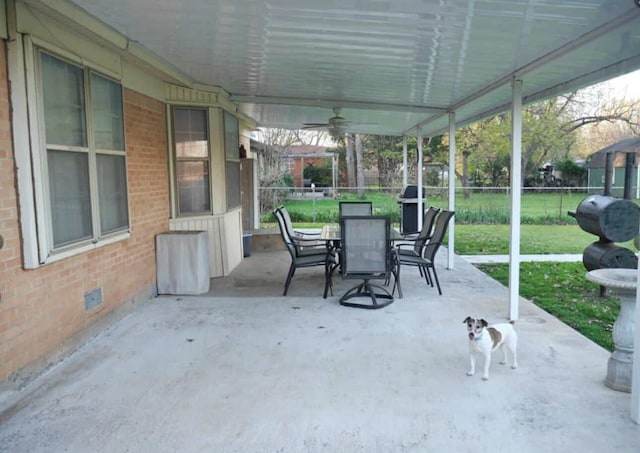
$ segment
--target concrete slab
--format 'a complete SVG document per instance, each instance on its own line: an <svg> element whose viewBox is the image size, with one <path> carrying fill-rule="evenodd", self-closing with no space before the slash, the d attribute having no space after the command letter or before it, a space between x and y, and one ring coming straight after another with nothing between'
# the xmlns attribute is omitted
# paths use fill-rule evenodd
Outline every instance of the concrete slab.
<svg viewBox="0 0 640 453"><path fill-rule="evenodd" d="M342 307L338 303L339 294L322 300L322 269L308 269L293 278L291 297L280 297L288 263L286 252L254 253L229 278L213 280L210 294L203 296L164 296L153 299L97 337L19 392L0 397L0 452L406 452L483 451L554 452L637 452L640 445L640 427L629 419L630 394L612 391L603 385L609 353L524 299L516 327L520 337L518 370L512 370L493 358L490 381L465 375L468 363L466 329L462 321L467 315L481 316L491 321L503 321L508 307L508 290L459 257L453 270L445 270L443 252L439 268L444 295L427 286L414 269L404 269L402 280L405 297L378 311ZM343 291L355 282L336 280L337 291Z"/></svg>

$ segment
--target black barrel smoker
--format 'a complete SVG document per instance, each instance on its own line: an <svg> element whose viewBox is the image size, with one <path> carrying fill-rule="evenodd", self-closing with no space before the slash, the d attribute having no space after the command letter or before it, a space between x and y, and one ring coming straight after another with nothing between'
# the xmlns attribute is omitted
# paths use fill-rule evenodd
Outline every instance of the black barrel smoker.
<svg viewBox="0 0 640 453"><path fill-rule="evenodd" d="M588 271L603 268L637 268L637 257L631 250L614 244L618 242L623 242L633 239L638 235L640 222L640 207L630 200L601 195L591 195L581 201L576 211L568 213L575 218L582 230L598 236L599 240L588 246L583 252L583 264Z"/></svg>

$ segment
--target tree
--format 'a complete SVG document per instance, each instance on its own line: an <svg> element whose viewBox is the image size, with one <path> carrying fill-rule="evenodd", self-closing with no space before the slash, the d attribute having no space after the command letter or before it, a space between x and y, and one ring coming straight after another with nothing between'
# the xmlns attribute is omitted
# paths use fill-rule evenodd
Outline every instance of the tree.
<svg viewBox="0 0 640 453"><path fill-rule="evenodd" d="M274 128L260 128L256 138L262 145L257 149L260 186L263 189L260 194L260 212L270 212L283 201L288 191L284 188L291 186L293 182L287 170L282 164L282 155L289 146L301 144L310 145L317 145L326 140L326 133L319 131L304 131Z"/></svg>
<svg viewBox="0 0 640 453"><path fill-rule="evenodd" d="M613 100L604 103L600 97L595 103L588 92L575 92L526 106L522 110L522 178L535 173L546 162L556 162L568 159L575 153L575 146L578 141L578 130L598 124L611 124L622 125L632 133L640 131L640 119L638 102ZM456 169L456 174L465 188L470 182L470 175L474 173L489 181L491 185L500 185L508 176L510 165L511 143L511 123L510 114L503 114L481 121L460 129L456 133L456 145L462 156L461 169Z"/></svg>

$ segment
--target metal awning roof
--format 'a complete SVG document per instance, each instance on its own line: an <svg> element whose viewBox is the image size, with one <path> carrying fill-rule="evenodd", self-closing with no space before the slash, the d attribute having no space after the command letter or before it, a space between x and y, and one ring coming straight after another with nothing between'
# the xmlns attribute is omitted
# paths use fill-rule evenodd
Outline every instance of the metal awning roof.
<svg viewBox="0 0 640 453"><path fill-rule="evenodd" d="M348 130L355 132L396 135L415 132L416 125L421 125L424 136L446 131L449 111L454 111L459 125L508 109L511 99L511 82L514 77L523 80L524 103L581 88L640 68L640 9L633 0L261 0L72 0L74 4L169 63L191 83L222 87L240 105L240 109L264 127L300 128L305 122L322 123L333 115L332 107L342 107L341 116L352 122Z"/></svg>

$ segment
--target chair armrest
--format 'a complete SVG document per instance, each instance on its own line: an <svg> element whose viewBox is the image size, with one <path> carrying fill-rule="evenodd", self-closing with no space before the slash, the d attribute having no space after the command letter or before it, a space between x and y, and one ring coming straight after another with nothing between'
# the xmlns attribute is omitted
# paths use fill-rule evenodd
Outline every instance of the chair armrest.
<svg viewBox="0 0 640 453"><path fill-rule="evenodd" d="M299 239L316 238L320 237L321 232L305 232L297 230L294 230L294 232Z"/></svg>

